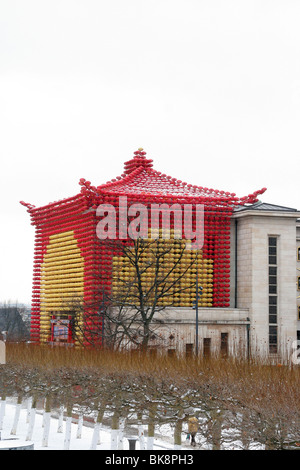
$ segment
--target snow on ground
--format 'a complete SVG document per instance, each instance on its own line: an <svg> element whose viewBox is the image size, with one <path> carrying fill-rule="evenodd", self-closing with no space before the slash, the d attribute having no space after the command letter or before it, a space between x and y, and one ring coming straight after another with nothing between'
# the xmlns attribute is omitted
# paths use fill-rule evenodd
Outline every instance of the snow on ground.
<svg viewBox="0 0 300 470"><path fill-rule="evenodd" d="M58 419L53 417L50 420L50 430L47 448L42 445L44 432L43 421L43 414L40 412L36 412L35 421L33 433L31 441L34 445L34 450L64 450L64 446L66 421L63 422L63 432L57 432L58 428ZM6 403L5 408L5 414L3 421L2 429L0 432L2 441L8 439L18 439L25 443L27 434L28 426L27 408L26 405L22 405L20 412L19 420L15 436L10 434L13 427L16 411L16 404L10 403ZM72 422L71 427L71 436L69 450L90 450L93 436L93 428L85 425L82 426L81 438L76 438L78 425ZM100 439L101 443L97 445L96 450L111 450L111 430L107 427L101 425L100 432ZM153 450L172 450L174 445L159 439L154 439ZM129 443L126 437L124 437L123 450L129 450ZM136 450L141 450L138 440L136 443Z"/></svg>

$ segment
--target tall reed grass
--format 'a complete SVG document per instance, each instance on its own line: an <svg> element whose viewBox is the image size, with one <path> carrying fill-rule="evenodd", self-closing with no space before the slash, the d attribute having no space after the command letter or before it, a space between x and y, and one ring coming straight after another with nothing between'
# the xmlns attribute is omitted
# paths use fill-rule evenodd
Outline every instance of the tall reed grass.
<svg viewBox="0 0 300 470"><path fill-rule="evenodd" d="M125 372L161 376L165 375L177 377L186 377L190 379L194 377L198 381L200 375L204 381L206 376L211 382L213 377L224 382L240 381L247 379L251 381L274 381L279 384L282 380L296 381L299 385L300 371L299 366L283 365L274 365L269 362L254 358L249 360L242 357L228 357L212 356L208 358L191 356L189 357L177 355L170 357L162 352L154 356L147 352L125 351L121 352L108 350L85 349L45 346L21 343L17 344L7 342L7 364L22 366L28 368L37 368L56 369L64 367L74 369L92 368L106 372Z"/></svg>

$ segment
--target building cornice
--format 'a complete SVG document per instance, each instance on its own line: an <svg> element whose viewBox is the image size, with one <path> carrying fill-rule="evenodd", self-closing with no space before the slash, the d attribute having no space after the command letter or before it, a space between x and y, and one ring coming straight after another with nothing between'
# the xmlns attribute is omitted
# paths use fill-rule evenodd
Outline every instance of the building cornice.
<svg viewBox="0 0 300 470"><path fill-rule="evenodd" d="M278 211L274 210L270 211L266 210L260 210L251 209L247 210L243 210L236 212L233 213L232 216L233 219L237 219L245 217L268 217L291 218L298 219L300 216L300 211Z"/></svg>

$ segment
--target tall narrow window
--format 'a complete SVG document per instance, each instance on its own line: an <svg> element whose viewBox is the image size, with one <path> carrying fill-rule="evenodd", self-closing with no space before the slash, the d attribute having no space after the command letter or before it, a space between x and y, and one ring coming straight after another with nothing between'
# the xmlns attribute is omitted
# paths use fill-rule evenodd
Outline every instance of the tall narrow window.
<svg viewBox="0 0 300 470"><path fill-rule="evenodd" d="M278 344L277 346L278 341L277 334L277 325L269 325L269 352L272 353L276 354L278 349Z"/></svg>
<svg viewBox="0 0 300 470"><path fill-rule="evenodd" d="M186 346L186 357L192 357L193 353L193 344L189 343L187 343Z"/></svg>
<svg viewBox="0 0 300 470"><path fill-rule="evenodd" d="M228 353L228 333L221 333L221 354L223 357L227 357Z"/></svg>
<svg viewBox="0 0 300 470"><path fill-rule="evenodd" d="M203 353L204 357L210 357L211 351L211 338L204 338L203 341Z"/></svg>
<svg viewBox="0 0 300 470"><path fill-rule="evenodd" d="M268 240L268 261L269 277L268 281L269 291L269 305L268 309L269 317L269 353L276 354L278 351L278 330L277 326L278 306L278 269L277 265L278 259L278 254L277 237L270 236Z"/></svg>

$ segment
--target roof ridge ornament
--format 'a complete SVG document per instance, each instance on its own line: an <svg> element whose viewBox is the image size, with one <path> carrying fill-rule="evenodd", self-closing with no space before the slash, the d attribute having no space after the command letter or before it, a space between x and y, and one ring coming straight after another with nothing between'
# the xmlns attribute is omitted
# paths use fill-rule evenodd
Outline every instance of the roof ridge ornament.
<svg viewBox="0 0 300 470"><path fill-rule="evenodd" d="M153 164L152 165L153 160L149 159L146 158L146 153L142 147L141 147L136 151L134 153L134 157L130 160L124 163L124 171L126 175L130 173L137 168L141 166L145 168L152 168Z"/></svg>

